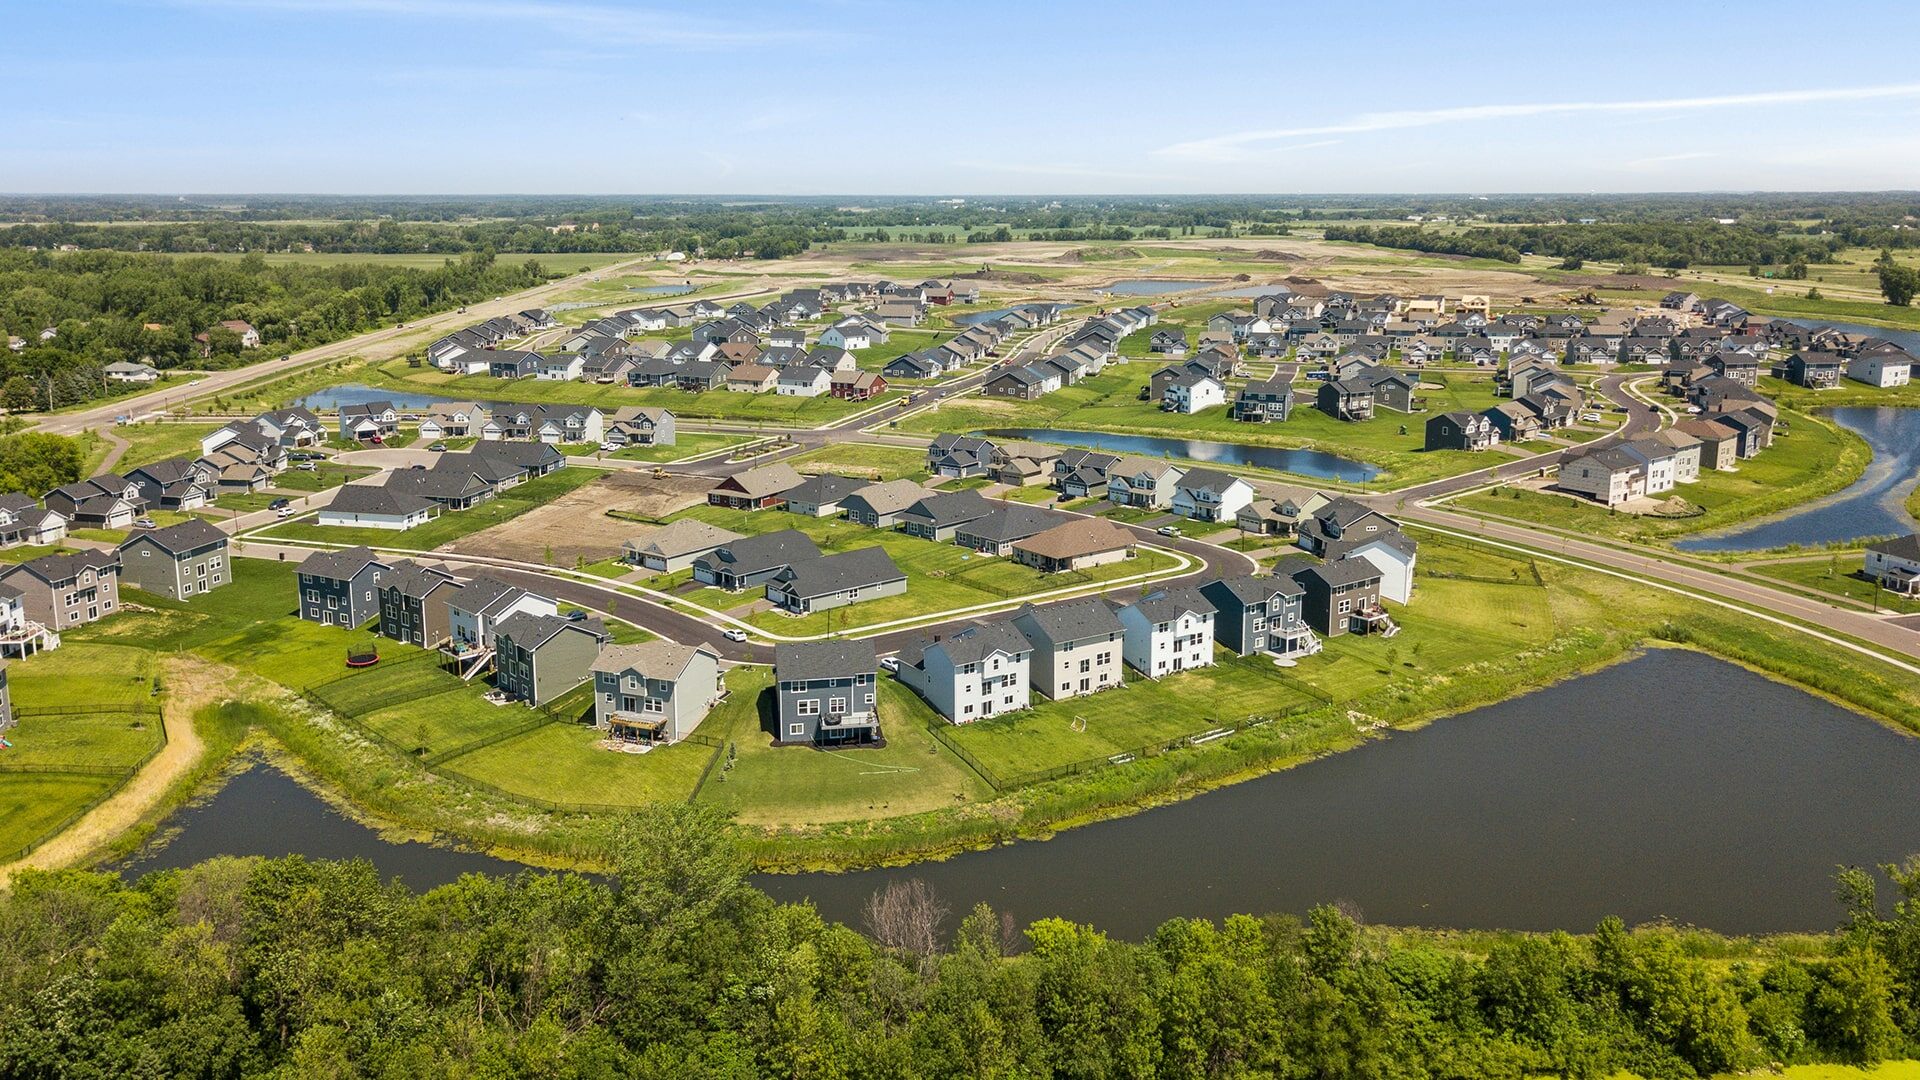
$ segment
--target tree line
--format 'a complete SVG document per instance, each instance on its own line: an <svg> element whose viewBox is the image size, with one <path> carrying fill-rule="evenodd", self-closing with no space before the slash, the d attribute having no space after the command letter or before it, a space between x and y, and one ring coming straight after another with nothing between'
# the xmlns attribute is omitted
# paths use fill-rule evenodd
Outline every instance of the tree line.
<svg viewBox="0 0 1920 1080"><path fill-rule="evenodd" d="M245 320L258 331L265 351L290 352L545 282L550 276L537 260L500 261L490 251L461 255L430 269L366 263L273 265L256 255L236 259L186 258L106 252L54 253L0 250L0 329L26 343L24 350L0 352L0 403L11 409L56 408L105 395L104 366L115 361L144 361L159 369L236 366L245 360L238 335L219 326L223 320Z"/></svg>
<svg viewBox="0 0 1920 1080"><path fill-rule="evenodd" d="M79 871L23 873L0 899L0 1074L12 1077L161 1076L388 1076L700 1078L1131 1077L1602 1077L1624 1070L1650 1078L1692 1077L1777 1063L1868 1062L1915 1051L1920 1031L1920 863L1890 869L1902 899L1883 917L1866 872L1840 874L1846 921L1834 935L1772 946L1606 920L1591 935L1419 935L1372 929L1332 906L1295 916L1168 921L1143 943L1116 941L1089 927L1049 917L1020 928L983 904L953 921L923 885L893 885L867 905L865 934L755 891L722 822L706 810L676 807L620 823L615 879L531 872L510 878L471 877L421 894L383 881L367 862L220 859L135 880Z"/></svg>
<svg viewBox="0 0 1920 1080"><path fill-rule="evenodd" d="M1697 223L1652 222L1648 223L1536 224L1445 232L1413 226L1328 226L1325 238L1426 252L1458 255L1518 263L1523 254L1557 257L1570 263L1597 260L1681 270L1695 264L1763 266L1831 262L1846 242L1837 235L1808 235L1769 225L1756 226Z"/></svg>

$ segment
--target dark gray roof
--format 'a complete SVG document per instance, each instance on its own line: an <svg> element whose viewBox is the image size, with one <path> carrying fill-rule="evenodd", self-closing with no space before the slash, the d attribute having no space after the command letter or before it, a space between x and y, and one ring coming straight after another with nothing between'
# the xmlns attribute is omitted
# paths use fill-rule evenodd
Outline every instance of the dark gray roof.
<svg viewBox="0 0 1920 1080"><path fill-rule="evenodd" d="M1041 605L1027 605L1014 614L1016 619L1028 621L1051 642L1057 644L1120 633L1123 629L1111 606L1099 598L1086 598Z"/></svg>
<svg viewBox="0 0 1920 1080"><path fill-rule="evenodd" d="M1222 492L1240 479L1231 474L1218 470L1203 468L1196 468L1188 471L1178 481L1178 487L1194 490L1203 490L1217 493Z"/></svg>
<svg viewBox="0 0 1920 1080"><path fill-rule="evenodd" d="M419 563L409 559L403 559L391 565L382 577L381 589L397 590L408 597L422 598L444 584L457 583L457 579L445 570Z"/></svg>
<svg viewBox="0 0 1920 1080"><path fill-rule="evenodd" d="M870 486L870 481L853 479L835 474L821 474L810 477L799 485L786 491L785 496L790 504L796 502L822 505L836 503L857 491Z"/></svg>
<svg viewBox="0 0 1920 1080"><path fill-rule="evenodd" d="M994 541L1013 541L1027 538L1070 519L1066 515L1023 504L1015 504L1002 507L965 524L962 531L968 535Z"/></svg>
<svg viewBox="0 0 1920 1080"><path fill-rule="evenodd" d="M799 530L787 529L747 537L734 541L698 559L699 563L725 566L736 574L746 574L792 564L797 560L816 557L821 553L813 540Z"/></svg>
<svg viewBox="0 0 1920 1080"><path fill-rule="evenodd" d="M862 674L873 676L877 671L877 660L872 642L865 640L830 640L826 641L783 643L776 644L774 663L775 678L780 681L849 678Z"/></svg>
<svg viewBox="0 0 1920 1080"><path fill-rule="evenodd" d="M1013 655L1031 652L1033 646L1018 629L1008 622L975 624L950 635L916 639L900 649L897 655L901 663L921 667L925 653L936 646L940 647L954 665L978 663L997 652L1003 652Z"/></svg>
<svg viewBox="0 0 1920 1080"><path fill-rule="evenodd" d="M560 616L518 612L500 621L495 628L495 638L509 638L518 648L530 650L537 649L548 640L560 633L576 629L584 631L603 641L608 637L604 625L599 619L572 620Z"/></svg>
<svg viewBox="0 0 1920 1080"><path fill-rule="evenodd" d="M135 542L143 539L159 545L162 549L176 555L227 543L227 534L204 520L195 518L168 527L150 530L135 530L118 546L122 549Z"/></svg>
<svg viewBox="0 0 1920 1080"><path fill-rule="evenodd" d="M1219 579L1202 586L1202 593L1211 597L1229 595L1246 605L1266 604L1276 595L1297 596L1304 592L1298 583L1287 577L1245 575Z"/></svg>
<svg viewBox="0 0 1920 1080"><path fill-rule="evenodd" d="M799 597L815 597L904 579L904 573L895 565L885 549L874 546L853 549L835 554L796 559L779 576L784 590Z"/></svg>
<svg viewBox="0 0 1920 1080"><path fill-rule="evenodd" d="M466 612L479 614L512 603L525 594L525 589L483 575L475 577L461 586L460 590L449 597L448 604Z"/></svg>
<svg viewBox="0 0 1920 1080"><path fill-rule="evenodd" d="M904 511L905 515L927 521L937 526L965 523L986 515L994 510L992 504L972 488L959 491L939 493L923 498Z"/></svg>
<svg viewBox="0 0 1920 1080"><path fill-rule="evenodd" d="M337 580L349 580L370 564L378 566L386 565L367 547L363 545L339 550L314 552L300 563L297 569L300 574Z"/></svg>
<svg viewBox="0 0 1920 1080"><path fill-rule="evenodd" d="M1357 584L1370 580L1379 580L1382 576L1379 570L1369 561L1363 558L1353 557L1309 565L1293 571L1290 576L1297 582L1308 576L1316 577L1333 587Z"/></svg>
<svg viewBox="0 0 1920 1080"><path fill-rule="evenodd" d="M1196 589L1182 587L1151 592L1129 605L1139 610L1152 622L1169 622L1188 612L1211 614L1218 610Z"/></svg>
<svg viewBox="0 0 1920 1080"><path fill-rule="evenodd" d="M1866 550L1909 560L1920 560L1920 534L1909 534L1869 545Z"/></svg>
<svg viewBox="0 0 1920 1080"><path fill-rule="evenodd" d="M362 484L349 484L340 488L325 510L362 514L393 515L408 515L433 508L433 504L415 494L385 486L374 486Z"/></svg>

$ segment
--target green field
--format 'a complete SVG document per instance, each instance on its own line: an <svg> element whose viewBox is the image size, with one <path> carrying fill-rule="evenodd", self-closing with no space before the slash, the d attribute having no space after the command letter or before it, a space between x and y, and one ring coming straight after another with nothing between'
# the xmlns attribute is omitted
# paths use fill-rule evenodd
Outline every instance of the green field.
<svg viewBox="0 0 1920 1080"><path fill-rule="evenodd" d="M1920 600L1908 599L1886 591L1860 575L1863 555L1862 551L1856 549L1835 552L1819 558L1759 564L1747 568L1751 573L1816 592L1849 598L1862 604L1874 606L1876 610L1909 613L1920 612Z"/></svg>
<svg viewBox="0 0 1920 1080"><path fill-rule="evenodd" d="M257 255L269 264L329 265L367 263L417 268L436 268L463 257L459 254L408 253L296 252L265 252ZM565 252L500 256L503 260L510 258L517 262L536 260L550 273L573 274L641 257L641 253L582 253ZM194 253L191 257L233 260L255 257L255 253Z"/></svg>
<svg viewBox="0 0 1920 1080"><path fill-rule="evenodd" d="M64 647L10 663L7 672L12 704L17 712L90 705L125 707L151 705L156 658L152 650L124 645L81 644Z"/></svg>
<svg viewBox="0 0 1920 1080"><path fill-rule="evenodd" d="M1561 495L1506 488L1465 496L1450 503L1454 507L1533 522L1589 535L1636 542L1656 542L1725 527L1804 503L1849 485L1865 469L1871 453L1862 440L1834 424L1806 414L1782 410L1774 444L1754 458L1741 461L1735 471L1703 470L1697 483L1677 485L1672 493L1703 511L1695 516L1666 518L1615 512L1586 500Z"/></svg>
<svg viewBox="0 0 1920 1080"><path fill-rule="evenodd" d="M111 431L131 444L115 466L115 471L123 474L134 468L177 457L197 458L201 456L200 445L202 437L224 425L213 423L149 422L115 427Z"/></svg>
<svg viewBox="0 0 1920 1080"><path fill-rule="evenodd" d="M849 442L829 444L788 459L790 465L804 474L834 473L851 477L884 480L904 478L924 482L929 475L926 469L926 450L913 447Z"/></svg>
<svg viewBox="0 0 1920 1080"><path fill-rule="evenodd" d="M1144 549L1133 559L1082 571L1048 575L1005 559L978 555L951 543L935 543L892 531L870 529L841 520L812 518L775 511L740 511L700 505L675 516L705 521L740 533L755 534L791 528L808 534L825 554L868 546L882 546L908 578L908 592L799 617L768 610L746 616L750 623L790 636L807 636L888 622L948 610L1004 602L1035 593L1083 586L1170 568L1174 563L1172 556ZM730 593L710 588L682 596L689 601L720 610L735 608L762 597L759 589Z"/></svg>
<svg viewBox="0 0 1920 1080"><path fill-rule="evenodd" d="M446 512L423 524L407 530L386 530L374 528L324 526L308 519L275 524L256 534L266 538L310 541L346 545L362 544L396 549L425 551L437 548L518 516L562 496L603 475L601 470L573 466L521 484L479 505L464 511Z"/></svg>
<svg viewBox="0 0 1920 1080"><path fill-rule="evenodd" d="M566 805L587 805L610 808L638 807L654 803L687 800L714 748L688 741L637 755L599 748L601 733L588 724L551 723L519 736L477 750L444 763L443 770L459 777L466 777L514 795ZM727 706L723 704L701 725L700 733L712 735L716 719Z"/></svg>
<svg viewBox="0 0 1920 1080"><path fill-rule="evenodd" d="M70 817L105 797L124 783L123 777L70 773L0 773L0 862L9 861L24 848L41 843Z"/></svg>
<svg viewBox="0 0 1920 1080"><path fill-rule="evenodd" d="M586 444L570 444L559 447L564 454L575 457L609 458L623 460L668 463L715 452L752 441L750 436L713 433L686 432L677 434L675 443L670 445L639 446L627 447L611 453L602 453L597 446Z"/></svg>

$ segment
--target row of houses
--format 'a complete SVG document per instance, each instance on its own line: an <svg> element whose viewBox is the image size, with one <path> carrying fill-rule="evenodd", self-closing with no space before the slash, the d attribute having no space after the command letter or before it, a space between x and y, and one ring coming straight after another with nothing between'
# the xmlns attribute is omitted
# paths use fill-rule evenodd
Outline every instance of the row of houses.
<svg viewBox="0 0 1920 1080"><path fill-rule="evenodd" d="M470 451L442 453L431 466L392 470L378 483L349 483L338 488L329 502L315 513L320 526L366 528L400 531L421 525L443 513L469 510L524 482L566 468L567 457L547 442L477 442Z"/></svg>
<svg viewBox="0 0 1920 1080"><path fill-rule="evenodd" d="M1654 497L1672 491L1676 485L1697 482L1703 470L1731 471L1772 445L1778 410L1765 396L1729 378L1711 377L1693 385L1687 393L1697 414L1653 433L1608 446L1577 449L1562 457L1555 486L1612 508L1633 499Z"/></svg>

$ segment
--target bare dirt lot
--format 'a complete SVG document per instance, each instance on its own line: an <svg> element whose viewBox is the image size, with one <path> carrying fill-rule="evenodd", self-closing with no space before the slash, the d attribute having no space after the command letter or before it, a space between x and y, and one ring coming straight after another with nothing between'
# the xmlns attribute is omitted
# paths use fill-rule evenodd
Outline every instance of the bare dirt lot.
<svg viewBox="0 0 1920 1080"><path fill-rule="evenodd" d="M448 545L453 552L540 562L550 554L555 565L570 565L582 558L590 562L617 556L624 541L648 527L640 523L609 516L611 510L655 520L703 501L712 479L688 475L657 478L638 472L615 472L598 479L546 505Z"/></svg>

